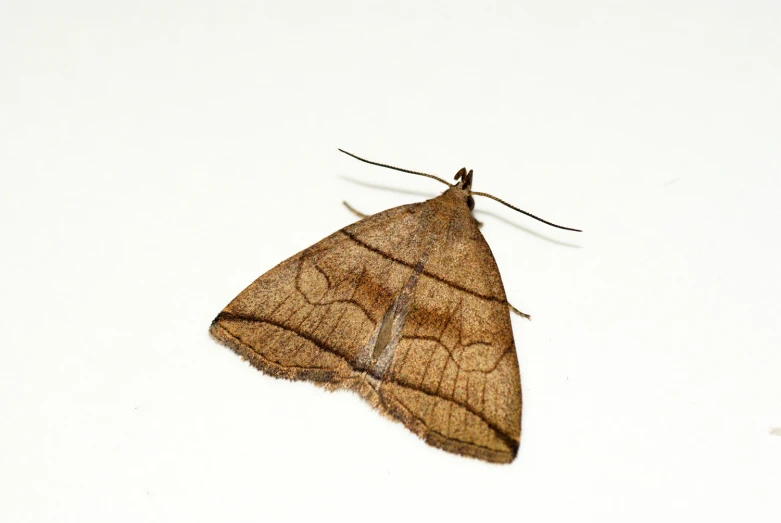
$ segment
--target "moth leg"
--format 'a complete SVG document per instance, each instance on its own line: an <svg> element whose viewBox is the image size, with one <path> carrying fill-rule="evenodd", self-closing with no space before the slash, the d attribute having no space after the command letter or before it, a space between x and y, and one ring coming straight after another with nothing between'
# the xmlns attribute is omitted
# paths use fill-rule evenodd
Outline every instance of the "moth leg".
<svg viewBox="0 0 781 523"><path fill-rule="evenodd" d="M528 314L522 312L508 302L509 309L516 314L526 319L531 320L531 316Z"/></svg>
<svg viewBox="0 0 781 523"><path fill-rule="evenodd" d="M357 216L362 219L367 217L369 216L358 211L351 206L345 201L342 201L343 205L350 211Z"/></svg>

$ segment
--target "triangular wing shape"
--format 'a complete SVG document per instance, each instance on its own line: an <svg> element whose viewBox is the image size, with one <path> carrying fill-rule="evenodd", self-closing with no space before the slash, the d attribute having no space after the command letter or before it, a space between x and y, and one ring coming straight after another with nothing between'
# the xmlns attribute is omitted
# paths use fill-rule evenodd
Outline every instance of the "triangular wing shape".
<svg viewBox="0 0 781 523"><path fill-rule="evenodd" d="M454 205L448 193L427 202L399 207L373 215L341 230L287 260L257 279L225 308L212 323L211 334L265 372L278 377L309 380L330 388L348 388L354 390L381 412L397 420L431 444L451 452L495 462L510 462L516 456L520 435L521 398L519 374L506 298L494 258L466 205Z"/></svg>

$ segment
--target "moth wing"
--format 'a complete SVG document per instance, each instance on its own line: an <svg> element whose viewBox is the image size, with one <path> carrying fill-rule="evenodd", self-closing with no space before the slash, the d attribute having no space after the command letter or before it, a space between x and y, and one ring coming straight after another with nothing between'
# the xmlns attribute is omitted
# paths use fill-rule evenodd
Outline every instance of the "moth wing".
<svg viewBox="0 0 781 523"><path fill-rule="evenodd" d="M258 278L228 304L212 323L210 332L215 339L231 348L256 367L273 376L312 381L336 387L343 381L354 382L356 375L351 364L365 345L412 270L370 251L353 240L344 230L340 230L281 263ZM358 222L364 231L391 234L400 227L415 227L423 204L412 204L381 212ZM403 237L394 236L396 242L404 242Z"/></svg>
<svg viewBox="0 0 781 523"><path fill-rule="evenodd" d="M439 219L447 222L430 253L416 287L414 298L391 364L379 388L382 407L432 445L460 454L500 463L511 462L516 456L520 439L522 401L519 370L508 306L500 274L491 250L467 208L463 207L440 212ZM369 247L389 257L404 258L409 264L417 254L385 250L379 236L372 242L372 234L357 230L351 234Z"/></svg>
<svg viewBox="0 0 781 523"><path fill-rule="evenodd" d="M433 201L404 206L375 214L339 231L285 261L257 279L220 313L211 326L211 335L272 376L314 381L330 388L350 388L383 413L398 420L430 444L452 452L495 462L511 462L517 452L520 433L521 394L519 374L506 298L493 255L465 205L462 211L445 211ZM372 377L356 363L404 285L416 271L418 276L414 297L389 367L381 377Z"/></svg>

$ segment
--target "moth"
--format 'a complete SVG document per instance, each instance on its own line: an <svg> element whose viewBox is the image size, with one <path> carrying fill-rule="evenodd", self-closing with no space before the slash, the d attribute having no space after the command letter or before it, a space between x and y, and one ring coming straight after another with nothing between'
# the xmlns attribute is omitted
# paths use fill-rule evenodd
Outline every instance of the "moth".
<svg viewBox="0 0 781 523"><path fill-rule="evenodd" d="M509 312L510 308L495 259L472 214L475 194L492 198L531 217L558 228L581 231L552 224L488 194L472 191L473 170L459 169L453 185L434 175L401 169L361 158L339 150L364 162L438 180L449 187L439 196L427 201L393 208L364 218L340 230L286 260L255 280L220 312L211 325L210 334L259 369L274 377L311 381L330 390L351 389L382 414L401 423L435 448L496 463L510 463L516 456L520 443L522 400L520 377Z"/></svg>

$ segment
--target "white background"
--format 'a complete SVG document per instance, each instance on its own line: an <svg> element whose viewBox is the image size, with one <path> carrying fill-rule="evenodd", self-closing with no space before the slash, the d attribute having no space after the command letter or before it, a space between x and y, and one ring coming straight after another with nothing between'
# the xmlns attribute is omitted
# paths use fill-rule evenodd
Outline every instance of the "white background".
<svg viewBox="0 0 781 523"><path fill-rule="evenodd" d="M3 2L0 14L0 233L0 315L3 327L0 380L0 521L494 521L781 521L781 438L769 433L781 423L780 243L781 203L781 5L775 1L577 1L513 2ZM368 166L337 153L337 146L379 161L450 177L463 165L475 169L475 190L488 191L552 221L585 229L582 235L551 229L486 199L477 199L477 217L496 256L510 300L534 320L513 319L525 402L521 451L512 466L490 465L432 449L402 427L377 415L356 396L266 377L209 338L206 331L217 312L260 273L353 220L341 200L369 213L436 195L443 187L431 180Z"/></svg>

